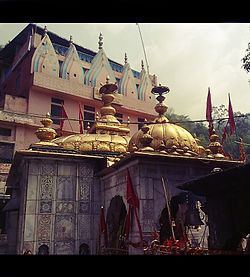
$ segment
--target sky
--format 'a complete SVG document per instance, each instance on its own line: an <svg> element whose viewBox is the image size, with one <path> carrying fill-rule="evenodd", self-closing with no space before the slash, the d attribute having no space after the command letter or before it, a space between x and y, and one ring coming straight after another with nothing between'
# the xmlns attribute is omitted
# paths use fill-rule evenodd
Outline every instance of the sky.
<svg viewBox="0 0 250 277"><path fill-rule="evenodd" d="M250 113L250 75L243 70L241 59L246 55L246 51L250 38L250 23L139 23L144 43L150 74L156 74L159 83L170 88L170 93L166 95L165 104L173 109L175 113L187 115L193 120L205 119L207 93L210 86L213 107L223 104L228 108L228 92L230 96L234 112ZM71 34L74 43L94 51L98 52L98 38L101 31L103 38L103 48L108 58L124 65L124 56L126 52L132 70L140 71L142 58L146 69L146 64L138 27L135 23L36 23L41 27L47 26L48 30L64 38L69 39ZM29 23L0 23L0 44L4 44L13 39Z"/></svg>

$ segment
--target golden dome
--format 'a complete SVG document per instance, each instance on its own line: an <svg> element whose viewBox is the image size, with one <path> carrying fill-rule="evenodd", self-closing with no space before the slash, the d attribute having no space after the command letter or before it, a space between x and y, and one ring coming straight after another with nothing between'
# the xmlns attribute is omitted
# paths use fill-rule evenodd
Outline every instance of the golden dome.
<svg viewBox="0 0 250 277"><path fill-rule="evenodd" d="M98 93L102 94L102 98L104 105L101 109L101 119L97 116L95 122L92 127L88 129L86 134L78 134L72 135L65 137L60 137L52 141L60 147L67 149L71 149L79 151L90 152L104 152L123 153L127 153L128 142L130 138L127 136L130 131L128 125L123 125L118 121L114 115L117 111L111 105L111 103L114 99L114 93L117 88L116 84L109 83L109 78L107 77L105 86L103 84Z"/></svg>
<svg viewBox="0 0 250 277"><path fill-rule="evenodd" d="M155 108L159 115L153 122L149 123L145 123L143 127L138 132L134 134L130 140L128 147L129 152L150 150L153 151L160 151L164 153L183 156L198 156L200 152L198 145L195 139L188 131L174 123L170 122L164 115L167 110L167 106L163 102L165 98L162 94L170 90L166 87L159 86L152 89L152 93L157 93L160 95L156 98L159 102Z"/></svg>
<svg viewBox="0 0 250 277"><path fill-rule="evenodd" d="M75 135L71 135L66 137L60 137L52 141L60 147L67 149L70 149L78 151L90 152L94 151L99 152L106 152L127 153L127 148L128 142L130 138L126 136L122 136L113 134L79 134Z"/></svg>

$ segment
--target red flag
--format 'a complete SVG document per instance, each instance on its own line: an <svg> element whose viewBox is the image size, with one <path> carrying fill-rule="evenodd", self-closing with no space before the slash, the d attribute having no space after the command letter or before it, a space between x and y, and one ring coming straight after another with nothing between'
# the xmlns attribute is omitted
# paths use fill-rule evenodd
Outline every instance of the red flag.
<svg viewBox="0 0 250 277"><path fill-rule="evenodd" d="M103 232L104 234L104 246L107 247L108 240L107 235L107 231L105 219L104 212L104 207L101 207L101 211L100 224L100 236Z"/></svg>
<svg viewBox="0 0 250 277"><path fill-rule="evenodd" d="M229 98L229 104L228 111L229 117L227 123L225 127L224 134L223 132L221 144L223 144L223 143L226 138L227 132L227 127L229 123L230 125L230 137L233 133L235 128L235 123L234 118L233 111L230 98L230 94L228 94Z"/></svg>
<svg viewBox="0 0 250 277"><path fill-rule="evenodd" d="M62 131L64 123L65 118L69 119L68 118L68 117L63 105L62 106L61 112L60 127L61 132Z"/></svg>
<svg viewBox="0 0 250 277"><path fill-rule="evenodd" d="M128 204L136 208L139 208L139 200L133 189L131 180L130 175L127 167L127 193L126 197L127 201Z"/></svg>
<svg viewBox="0 0 250 277"><path fill-rule="evenodd" d="M208 89L207 101L206 114L206 118L209 123L209 138L212 134L212 131L214 127L213 128L212 109L211 97L210 90L210 86Z"/></svg>
<svg viewBox="0 0 250 277"><path fill-rule="evenodd" d="M128 168L127 169L127 192L126 196L127 202L129 205L129 209L127 217L126 228L126 233L125 237L128 238L129 231L131 220L131 208L134 207L134 210L138 227L141 240L143 240L142 231L138 215L136 209L139 208L139 200L132 186L132 184Z"/></svg>
<svg viewBox="0 0 250 277"><path fill-rule="evenodd" d="M228 94L229 98L229 117L228 122L230 125L230 137L233 133L235 128L235 123L233 111L230 98L230 94Z"/></svg>
<svg viewBox="0 0 250 277"><path fill-rule="evenodd" d="M80 133L83 134L83 122L84 118L81 106L79 103L79 121L80 129Z"/></svg>

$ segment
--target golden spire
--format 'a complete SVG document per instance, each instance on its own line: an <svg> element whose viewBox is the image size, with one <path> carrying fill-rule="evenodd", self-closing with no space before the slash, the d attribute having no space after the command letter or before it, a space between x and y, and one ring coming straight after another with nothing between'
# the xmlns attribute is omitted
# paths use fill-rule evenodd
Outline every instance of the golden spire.
<svg viewBox="0 0 250 277"><path fill-rule="evenodd" d="M99 92L102 96L102 100L104 104L100 111L101 117L96 118L96 122L93 125L88 131L89 134L99 133L106 134L110 134L127 135L130 131L129 127L121 124L117 119L115 116L116 111L114 107L110 106L113 101L115 97L115 91L117 90L117 86L116 83L110 83L109 81L110 79L108 75L106 78L106 84L103 85L102 82Z"/></svg>
<svg viewBox="0 0 250 277"><path fill-rule="evenodd" d="M210 143L205 151L206 155L207 158L220 159L228 159L228 157L226 157L221 153L222 147L222 146L218 140L219 136L216 134L214 128L212 131L212 135L209 137L210 141Z"/></svg>
<svg viewBox="0 0 250 277"><path fill-rule="evenodd" d="M150 91L155 95L159 94L158 95L156 99L160 102L155 106L155 111L160 115L153 121L155 122L164 123L162 122L167 122L169 121L164 115L166 112L168 108L163 102L165 99L165 97L161 94L165 94L169 92L170 90L169 88L165 86L161 86L161 84L160 83L158 87L155 87Z"/></svg>
<svg viewBox="0 0 250 277"><path fill-rule="evenodd" d="M31 145L32 146L50 146L57 147L58 145L52 142L51 141L55 138L56 134L56 131L53 129L49 127L53 122L50 118L50 114L49 111L46 115L46 117L41 120L41 122L43 125L43 127L38 128L36 132L35 133L37 137L40 141Z"/></svg>

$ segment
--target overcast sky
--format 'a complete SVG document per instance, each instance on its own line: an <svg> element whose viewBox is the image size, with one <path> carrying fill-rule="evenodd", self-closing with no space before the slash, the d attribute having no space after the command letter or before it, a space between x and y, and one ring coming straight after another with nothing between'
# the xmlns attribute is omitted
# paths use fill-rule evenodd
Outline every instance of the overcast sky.
<svg viewBox="0 0 250 277"><path fill-rule="evenodd" d="M250 75L243 70L241 59L245 56L248 43L250 39L250 23L183 23L177 24L149 23L139 23L144 41L150 74L155 74L158 78L158 82L169 87L171 91L166 97L165 103L177 113L188 115L194 120L205 119L206 99L208 90L210 86L213 107L223 104L228 105L228 93L230 93L233 110L245 113L250 112L250 86L248 82ZM97 52L99 32L103 33L103 47L106 54L109 58L124 65L124 55L126 51L132 69L141 71L141 58L147 68L137 25L133 23L88 24L84 23L36 23L42 27L47 26L48 30L68 40L71 34L75 43ZM12 40L28 23L2 23L0 27L0 45Z"/></svg>

